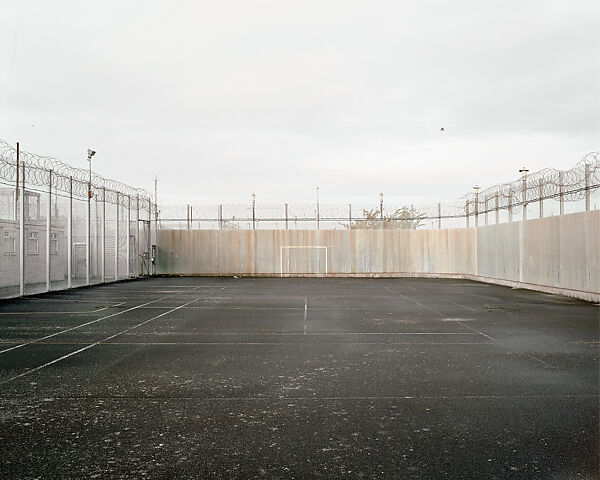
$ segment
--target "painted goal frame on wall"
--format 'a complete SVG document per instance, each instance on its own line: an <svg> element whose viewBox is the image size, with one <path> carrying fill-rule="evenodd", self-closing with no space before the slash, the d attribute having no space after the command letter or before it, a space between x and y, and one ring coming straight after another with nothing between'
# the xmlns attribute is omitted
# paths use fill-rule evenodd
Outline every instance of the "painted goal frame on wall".
<svg viewBox="0 0 600 480"><path fill-rule="evenodd" d="M321 249L325 249L325 272L322 274L320 273L316 275L327 275L328 271L328 246L324 245L311 246L301 245L291 245L287 246L280 246L280 276L282 277L286 275L290 276L289 267L289 253L288 256L288 273L284 275L283 268L283 253L284 249Z"/></svg>

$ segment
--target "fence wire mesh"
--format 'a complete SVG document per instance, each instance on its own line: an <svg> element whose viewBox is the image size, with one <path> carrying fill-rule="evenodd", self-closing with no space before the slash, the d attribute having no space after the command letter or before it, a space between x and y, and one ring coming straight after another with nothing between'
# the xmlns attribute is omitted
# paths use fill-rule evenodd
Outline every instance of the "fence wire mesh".
<svg viewBox="0 0 600 480"><path fill-rule="evenodd" d="M515 214L522 213L524 205L529 218L568 213L596 208L600 202L600 151L587 154L570 170L545 169L532 173L524 171L522 177L511 182L499 184L482 189L477 188L452 202L418 203L403 205L391 205L380 199L372 204L304 204L300 203L262 204L256 201L247 204L181 205L160 205L160 228L178 229L313 229L402 228L406 229L429 228L446 228L512 221Z"/></svg>
<svg viewBox="0 0 600 480"><path fill-rule="evenodd" d="M152 273L152 247L156 242L156 219L157 209L154 196L146 191L101 176L87 169L75 168L53 157L43 156L20 150L0 140L0 238L3 242L0 253L0 298L30 294L51 290L124 279Z"/></svg>

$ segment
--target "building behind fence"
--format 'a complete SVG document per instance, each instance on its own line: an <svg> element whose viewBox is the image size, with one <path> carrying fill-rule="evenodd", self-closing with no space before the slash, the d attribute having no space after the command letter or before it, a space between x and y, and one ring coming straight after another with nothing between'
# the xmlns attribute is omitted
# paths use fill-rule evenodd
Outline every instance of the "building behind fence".
<svg viewBox="0 0 600 480"><path fill-rule="evenodd" d="M147 192L100 176L86 169L74 168L54 158L41 156L21 151L0 140L0 237L2 244L0 255L0 297L9 297L131 278L152 273L152 252L156 236L156 209L154 197Z"/></svg>

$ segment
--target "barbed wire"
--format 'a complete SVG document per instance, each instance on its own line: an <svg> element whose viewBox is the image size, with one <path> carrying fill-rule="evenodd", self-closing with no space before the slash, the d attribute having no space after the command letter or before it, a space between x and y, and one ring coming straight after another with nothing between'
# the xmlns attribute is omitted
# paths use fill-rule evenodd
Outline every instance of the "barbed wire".
<svg viewBox="0 0 600 480"><path fill-rule="evenodd" d="M462 207L465 214L473 214L476 208L479 213L497 209L510 209L515 213L521 210L523 205L541 200L552 199L571 202L584 199L586 195L600 187L600 152L591 152L584 156L571 170L561 170L549 168L543 169L508 183L491 186L480 192L471 192L458 200L457 207Z"/></svg>
<svg viewBox="0 0 600 480"><path fill-rule="evenodd" d="M89 170L73 167L53 157L40 155L21 150L19 152L19 167L21 171L17 174L17 152L15 147L0 139L0 179L10 182L16 186L18 175L22 175L22 168L25 167L25 182L26 186L34 185L40 187L47 187L51 185L53 190L68 194L72 191L73 197L87 198L89 185ZM136 208L135 202L139 202L139 210L155 210L155 201L152 194L143 189L135 188L121 182L107 178L92 172L91 179L91 193L101 201L127 207L133 202ZM23 182L21 177L19 183Z"/></svg>
<svg viewBox="0 0 600 480"><path fill-rule="evenodd" d="M419 203L408 205L374 204L274 204L256 204L253 209L252 204L174 205L160 205L160 218L165 224L181 222L257 222L341 222L365 221L381 213L386 219L402 218L404 220L430 220L455 219L502 210L507 210L512 214L520 212L524 204L547 200L570 202L582 200L600 188L600 152L591 152L583 157L573 168L566 170L546 168L511 182L494 185L477 192L471 192L460 197L455 202ZM407 215L403 209L408 207L416 213L412 216Z"/></svg>
<svg viewBox="0 0 600 480"><path fill-rule="evenodd" d="M566 170L546 168L510 182L491 186L477 192L470 192L453 202L446 202L410 205L418 214L413 219L431 220L466 217L498 210L508 210L511 214L520 212L524 204L551 199L566 202L582 200L600 187L600 152L591 152L584 156L573 168ZM379 211L380 205L348 204L257 204L253 208L251 204L193 205L160 205L161 221L218 221L245 222L254 220L263 222L282 221L330 221L341 222L365 219ZM87 169L73 167L53 157L39 155L20 150L19 160L25 168L25 181L28 186L48 187L51 183L53 191L88 199L89 173ZM158 208L151 193L99 175L92 172L91 190L98 200L127 207L131 206L155 213ZM17 152L13 146L0 139L0 179L16 185L17 177ZM391 218L408 205L386 205L384 216Z"/></svg>

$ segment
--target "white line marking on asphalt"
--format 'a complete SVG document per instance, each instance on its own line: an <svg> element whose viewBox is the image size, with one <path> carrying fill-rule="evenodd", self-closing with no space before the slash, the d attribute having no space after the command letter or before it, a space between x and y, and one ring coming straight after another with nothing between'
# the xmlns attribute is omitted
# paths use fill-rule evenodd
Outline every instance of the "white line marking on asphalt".
<svg viewBox="0 0 600 480"><path fill-rule="evenodd" d="M432 308L406 296L394 291L388 287L383 287L392 293L411 301L415 303L444 317L446 317L442 313ZM456 321L456 323L469 329L493 341L493 338L478 330L474 328L459 321Z"/></svg>
<svg viewBox="0 0 600 480"><path fill-rule="evenodd" d="M206 345L296 345L300 346L313 345L494 345L490 342L331 342L327 341L321 342L312 342L308 343L304 342L111 342L103 341L102 345L110 346L115 345L119 346L124 345L158 346L163 345L183 346ZM38 345L93 345L92 343L80 342L39 342Z"/></svg>
<svg viewBox="0 0 600 480"><path fill-rule="evenodd" d="M397 292L393 290L388 287L383 287L392 293L408 300L424 308L434 312L443 317L446 317L442 313L437 310L433 308L423 304L411 298Z"/></svg>
<svg viewBox="0 0 600 480"><path fill-rule="evenodd" d="M80 311L34 311L12 312L0 312L0 315L18 315L41 314L84 314L100 312L108 309L109 308L113 308L122 305L127 302L123 302L116 304L105 307L92 310Z"/></svg>
<svg viewBox="0 0 600 480"><path fill-rule="evenodd" d="M120 315L127 312L141 308L145 306L165 299L171 297L170 295L127 309L93 320L77 326L73 327L36 339L2 350L0 350L0 355L10 351L50 338L96 323L106 319Z"/></svg>
<svg viewBox="0 0 600 480"><path fill-rule="evenodd" d="M88 345L77 350L34 368L1 382L0 385L5 384L9 382L23 377L47 367L85 351L95 346L99 345L120 335L144 325L154 320L162 317L180 308L179 306L161 314L155 316L145 321L103 339L97 342ZM196 299L187 303L187 304L195 302L201 299Z"/></svg>
<svg viewBox="0 0 600 480"><path fill-rule="evenodd" d="M409 400L488 400L541 399L588 399L599 398L600 394L583 394L581 395L470 395L454 396L450 395L430 396L411 395L403 396L353 396L321 397L317 396L311 397L287 397L283 396L275 397L212 397L190 396L173 396L168 398L157 396L104 396L100 397L76 396L44 397L42 401L59 400L80 400L87 401L110 400L116 400L121 401L125 400L172 401L190 400L201 401L386 401Z"/></svg>
<svg viewBox="0 0 600 480"><path fill-rule="evenodd" d="M463 322L459 321L456 322L456 323L477 333L493 341L495 341L495 339L488 335L468 325Z"/></svg>
<svg viewBox="0 0 600 480"><path fill-rule="evenodd" d="M465 305L451 301L452 300L445 299L445 301L446 301L457 306L458 306L462 307L471 311L477 311L477 309L474 309Z"/></svg>
<svg viewBox="0 0 600 480"><path fill-rule="evenodd" d="M305 300L304 311L304 335L308 334L307 333L307 303L308 301L306 296Z"/></svg>

